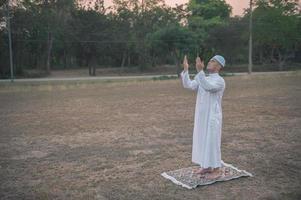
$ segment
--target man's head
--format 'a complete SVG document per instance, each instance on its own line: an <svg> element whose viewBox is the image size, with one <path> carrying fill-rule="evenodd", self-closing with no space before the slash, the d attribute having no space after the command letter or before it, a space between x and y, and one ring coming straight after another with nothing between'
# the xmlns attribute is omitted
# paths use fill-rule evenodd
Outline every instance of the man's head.
<svg viewBox="0 0 301 200"><path fill-rule="evenodd" d="M222 68L225 66L225 60L222 56L218 55L215 55L215 56L211 58L207 65L207 70L211 73L219 72L221 69Z"/></svg>

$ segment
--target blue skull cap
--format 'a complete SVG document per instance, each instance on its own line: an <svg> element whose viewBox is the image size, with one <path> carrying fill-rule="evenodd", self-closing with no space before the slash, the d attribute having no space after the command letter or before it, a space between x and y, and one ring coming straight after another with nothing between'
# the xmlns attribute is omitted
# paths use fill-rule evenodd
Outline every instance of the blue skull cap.
<svg viewBox="0 0 301 200"><path fill-rule="evenodd" d="M225 67L225 61L224 57L219 55L216 55L209 60L212 60L213 59L220 63L222 67Z"/></svg>

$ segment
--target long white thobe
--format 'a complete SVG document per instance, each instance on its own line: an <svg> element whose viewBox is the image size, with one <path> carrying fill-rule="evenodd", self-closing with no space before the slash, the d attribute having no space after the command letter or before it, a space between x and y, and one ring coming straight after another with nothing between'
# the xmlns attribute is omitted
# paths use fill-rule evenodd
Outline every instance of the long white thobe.
<svg viewBox="0 0 301 200"><path fill-rule="evenodd" d="M221 143L222 121L222 98L225 88L225 82L223 78L217 73L209 73L209 76L206 76L203 70L199 71L192 81L190 78L188 70L181 72L181 76L183 87L197 92L194 120L193 138L192 147L192 162L200 165L200 166L205 168L210 167L217 168L215 167L221 167L222 158L221 160Z"/></svg>

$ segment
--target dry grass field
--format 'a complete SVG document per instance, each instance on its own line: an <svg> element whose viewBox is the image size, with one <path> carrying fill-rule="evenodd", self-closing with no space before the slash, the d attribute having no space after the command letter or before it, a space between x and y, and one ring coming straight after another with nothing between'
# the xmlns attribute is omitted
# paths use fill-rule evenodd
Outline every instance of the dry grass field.
<svg viewBox="0 0 301 200"><path fill-rule="evenodd" d="M254 177L244 178L218 183L189 190L176 185L160 176L160 172L191 166L191 153L193 121L196 93L183 88L179 79L170 80L80 83L76 84L69 83L32 85L0 86L0 199L124 199L133 200L152 199L174 200L219 199L267 199L301 199L301 74L284 74L239 76L225 77L226 87L223 104L222 160L253 173Z"/></svg>

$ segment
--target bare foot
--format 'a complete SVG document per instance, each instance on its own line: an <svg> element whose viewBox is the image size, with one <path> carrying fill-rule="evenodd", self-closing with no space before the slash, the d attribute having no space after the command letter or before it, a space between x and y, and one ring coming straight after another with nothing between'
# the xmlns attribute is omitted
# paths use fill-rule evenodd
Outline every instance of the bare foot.
<svg viewBox="0 0 301 200"><path fill-rule="evenodd" d="M230 174L230 170L229 169L225 169L225 174L226 176Z"/></svg>
<svg viewBox="0 0 301 200"><path fill-rule="evenodd" d="M217 170L213 170L213 172L209 173L207 177L207 178L212 180L215 179L220 178L222 176L223 172L221 169L215 169Z"/></svg>
<svg viewBox="0 0 301 200"><path fill-rule="evenodd" d="M212 169L208 168L203 168L201 167L192 171L196 174L200 174L203 175L204 174L212 171Z"/></svg>

